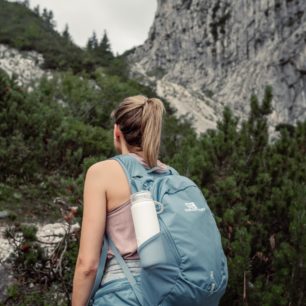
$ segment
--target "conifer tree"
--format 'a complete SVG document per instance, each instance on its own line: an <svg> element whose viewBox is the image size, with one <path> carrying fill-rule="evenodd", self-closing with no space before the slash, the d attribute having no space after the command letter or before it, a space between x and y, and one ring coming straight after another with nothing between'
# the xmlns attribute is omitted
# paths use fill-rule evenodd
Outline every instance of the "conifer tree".
<svg viewBox="0 0 306 306"><path fill-rule="evenodd" d="M44 20L47 25L48 26L53 29L55 28L56 24L54 20L54 16L52 11L51 10L49 11L45 8L44 7L42 15L42 19Z"/></svg>
<svg viewBox="0 0 306 306"><path fill-rule="evenodd" d="M114 57L111 50L110 42L108 38L107 33L105 30L103 36L95 51L95 56L98 63L103 66L109 66Z"/></svg>
<svg viewBox="0 0 306 306"><path fill-rule="evenodd" d="M96 49L98 46L98 42L97 38L96 33L97 32L93 31L92 35L88 40L87 45L87 49L88 51L92 51Z"/></svg>
<svg viewBox="0 0 306 306"><path fill-rule="evenodd" d="M62 35L65 40L70 43L72 42L72 40L71 36L69 32L69 27L67 23L65 26L65 28L62 34Z"/></svg>
<svg viewBox="0 0 306 306"><path fill-rule="evenodd" d="M22 4L26 7L29 8L30 6L30 1L28 0L24 0Z"/></svg>
<svg viewBox="0 0 306 306"><path fill-rule="evenodd" d="M112 55L111 47L110 43L106 30L104 30L104 33L102 38L99 44L99 49L102 53L106 54L110 54Z"/></svg>
<svg viewBox="0 0 306 306"><path fill-rule="evenodd" d="M38 5L34 7L33 10L36 15L40 16L40 6Z"/></svg>

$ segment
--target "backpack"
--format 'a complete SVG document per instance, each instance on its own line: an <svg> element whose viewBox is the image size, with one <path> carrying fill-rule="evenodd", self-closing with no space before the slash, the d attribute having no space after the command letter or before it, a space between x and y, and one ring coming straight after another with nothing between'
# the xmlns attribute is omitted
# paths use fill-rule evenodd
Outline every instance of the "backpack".
<svg viewBox="0 0 306 306"><path fill-rule="evenodd" d="M109 243L128 280L141 306L217 306L225 291L228 281L228 274L227 261L221 243L221 237L212 213L201 191L193 181L186 177L181 175L173 168L168 166L168 170L164 172L156 172L157 167L148 169L141 165L137 159L128 154L111 157L120 163L127 177L132 193L142 190L150 190L153 200L161 204L162 208L158 215L160 227L160 232L141 245L138 249L139 256L142 266L139 286L129 271L123 259L109 237L105 237L100 264L92 294L93 297L103 274L103 268L105 264L106 249ZM146 266L146 260L156 255L159 251L164 253L163 260L151 266ZM130 305L126 303L121 305Z"/></svg>

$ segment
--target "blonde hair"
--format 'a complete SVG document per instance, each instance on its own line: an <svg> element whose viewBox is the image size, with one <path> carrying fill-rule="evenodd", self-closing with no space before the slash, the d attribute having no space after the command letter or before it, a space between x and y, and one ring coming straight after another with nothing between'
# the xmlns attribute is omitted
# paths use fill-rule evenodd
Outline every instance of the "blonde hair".
<svg viewBox="0 0 306 306"><path fill-rule="evenodd" d="M119 125L120 129L124 136L125 140L128 145L131 152L135 151L143 150L145 160L151 168L152 167L156 166L159 154L161 137L162 119L165 108L161 100L156 98L148 98L140 95L125 98L111 114L112 118L114 118L115 123Z"/></svg>

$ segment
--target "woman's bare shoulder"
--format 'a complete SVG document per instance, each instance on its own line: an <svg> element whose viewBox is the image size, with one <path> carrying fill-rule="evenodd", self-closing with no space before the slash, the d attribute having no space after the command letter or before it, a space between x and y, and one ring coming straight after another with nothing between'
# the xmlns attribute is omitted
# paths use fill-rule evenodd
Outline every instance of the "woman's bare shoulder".
<svg viewBox="0 0 306 306"><path fill-rule="evenodd" d="M93 164L89 167L87 171L90 172L96 173L96 174L100 173L102 174L107 172L111 172L115 170L116 168L120 167L119 163L115 160L109 159L101 161L100 161Z"/></svg>

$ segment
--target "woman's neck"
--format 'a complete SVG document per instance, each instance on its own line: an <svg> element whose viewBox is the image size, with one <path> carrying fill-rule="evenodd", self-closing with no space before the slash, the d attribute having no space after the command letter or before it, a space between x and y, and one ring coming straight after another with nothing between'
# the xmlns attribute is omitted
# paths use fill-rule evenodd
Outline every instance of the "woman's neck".
<svg viewBox="0 0 306 306"><path fill-rule="evenodd" d="M133 153L139 156L144 159L144 155L143 151L129 151L128 148L124 147L122 149L122 153L120 153L124 155L126 154Z"/></svg>

